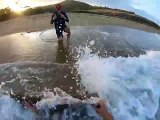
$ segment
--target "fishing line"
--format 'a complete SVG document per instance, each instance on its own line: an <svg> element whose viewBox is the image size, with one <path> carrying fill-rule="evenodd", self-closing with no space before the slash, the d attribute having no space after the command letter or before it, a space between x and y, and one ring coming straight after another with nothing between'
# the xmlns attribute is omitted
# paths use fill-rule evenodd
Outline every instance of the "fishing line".
<svg viewBox="0 0 160 120"><path fill-rule="evenodd" d="M47 42L58 42L53 40L56 39L55 37L51 38L46 38L42 35L46 32L44 31L40 33L39 36L42 41Z"/></svg>

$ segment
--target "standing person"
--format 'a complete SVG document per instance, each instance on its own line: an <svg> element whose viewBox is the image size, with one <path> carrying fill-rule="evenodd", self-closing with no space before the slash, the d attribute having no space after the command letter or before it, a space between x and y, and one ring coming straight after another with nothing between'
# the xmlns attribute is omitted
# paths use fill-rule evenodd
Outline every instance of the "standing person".
<svg viewBox="0 0 160 120"><path fill-rule="evenodd" d="M67 33L67 40L71 39L70 38L70 34L71 35L70 29L66 24L66 22L70 22L69 21L67 14L63 11L62 10L62 6L59 4L56 5L56 10L52 15L50 23L53 24L54 23L57 36L58 40L58 42L63 41L63 31Z"/></svg>

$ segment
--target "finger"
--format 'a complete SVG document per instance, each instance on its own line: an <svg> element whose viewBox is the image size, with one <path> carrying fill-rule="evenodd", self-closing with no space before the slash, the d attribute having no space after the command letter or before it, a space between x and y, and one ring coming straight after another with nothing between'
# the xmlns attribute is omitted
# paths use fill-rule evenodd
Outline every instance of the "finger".
<svg viewBox="0 0 160 120"><path fill-rule="evenodd" d="M101 107L100 104L96 104L95 106L96 108L100 108Z"/></svg>

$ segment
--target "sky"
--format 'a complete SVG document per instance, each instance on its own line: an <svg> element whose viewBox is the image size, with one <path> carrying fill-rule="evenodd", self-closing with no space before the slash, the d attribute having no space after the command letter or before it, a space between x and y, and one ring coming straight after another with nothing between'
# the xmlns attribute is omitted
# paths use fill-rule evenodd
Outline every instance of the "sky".
<svg viewBox="0 0 160 120"><path fill-rule="evenodd" d="M4 7L9 6L12 4L16 4L16 2L19 6L20 4L22 8L24 6L28 6L32 7L44 5L50 4L54 3L53 4L58 2L63 0L0 0L0 4L1 2L0 7Z"/></svg>
<svg viewBox="0 0 160 120"><path fill-rule="evenodd" d="M44 6L50 4L54 4L62 1L64 0L0 0L0 8L10 7L14 9L17 7L22 8L27 7L25 6L33 7L40 6Z"/></svg>
<svg viewBox="0 0 160 120"><path fill-rule="evenodd" d="M160 9L159 4L160 6L160 0L76 0L79 1L88 3L92 5L107 6L107 7L116 8L132 11L138 14L143 16L160 23ZM64 0L0 0L0 8L3 8L8 6L16 10L21 10L26 6L34 7L38 6L42 6L50 4L54 4L62 1Z"/></svg>
<svg viewBox="0 0 160 120"><path fill-rule="evenodd" d="M98 5L105 6L113 8L117 8L126 10L135 12L135 13L143 16L160 23L160 0L80 0L80 1L85 2L87 1L87 3L92 3L94 5Z"/></svg>

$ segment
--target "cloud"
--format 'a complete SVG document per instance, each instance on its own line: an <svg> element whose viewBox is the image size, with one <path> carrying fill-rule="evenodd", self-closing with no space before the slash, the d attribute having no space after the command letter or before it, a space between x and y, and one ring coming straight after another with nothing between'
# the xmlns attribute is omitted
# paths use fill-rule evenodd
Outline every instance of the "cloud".
<svg viewBox="0 0 160 120"><path fill-rule="evenodd" d="M65 0L22 0L25 1L27 6L29 6L34 7L38 5L41 6L52 4L53 4L64 1Z"/></svg>
<svg viewBox="0 0 160 120"><path fill-rule="evenodd" d="M146 0L148 1L144 0L133 0L131 5L132 5L133 8L145 11L146 12L151 15L160 20L160 15L159 17L160 10L158 4L159 6L160 2L159 0Z"/></svg>
<svg viewBox="0 0 160 120"><path fill-rule="evenodd" d="M107 5L107 0L75 0L77 1L84 2L89 4L98 6Z"/></svg>
<svg viewBox="0 0 160 120"><path fill-rule="evenodd" d="M0 8L4 8L10 6L12 5L10 4L14 4L18 3L22 6L30 6L31 7L42 6L50 4L53 4L64 1L65 0L1 0L0 3Z"/></svg>

